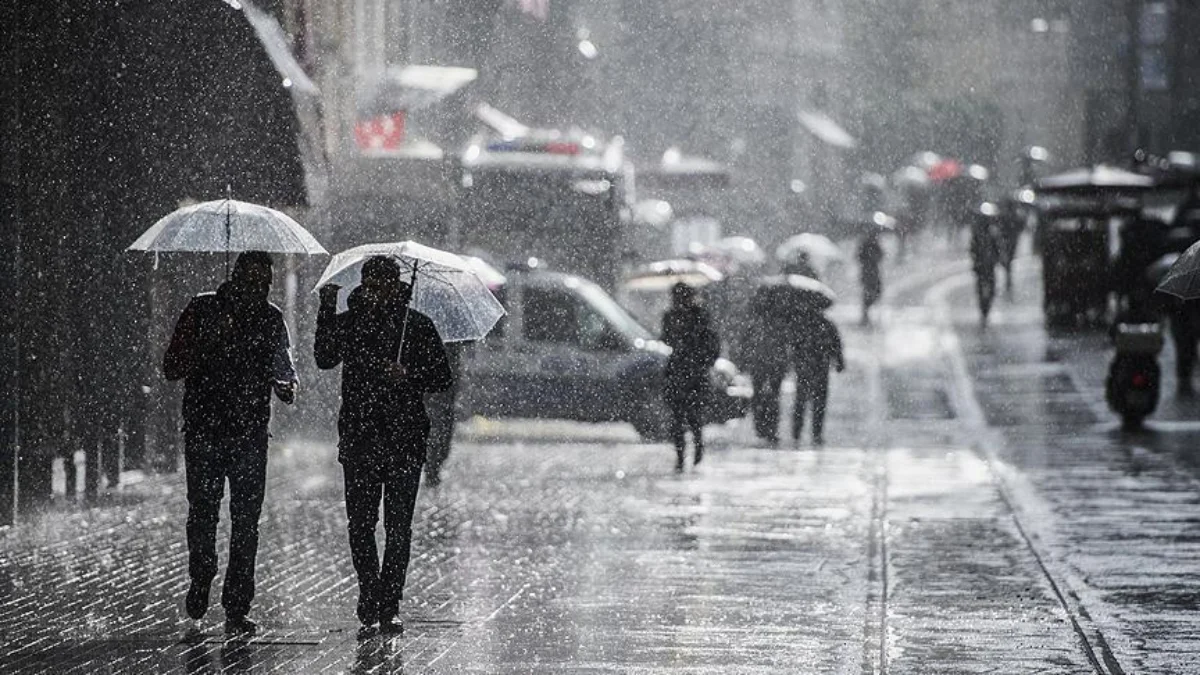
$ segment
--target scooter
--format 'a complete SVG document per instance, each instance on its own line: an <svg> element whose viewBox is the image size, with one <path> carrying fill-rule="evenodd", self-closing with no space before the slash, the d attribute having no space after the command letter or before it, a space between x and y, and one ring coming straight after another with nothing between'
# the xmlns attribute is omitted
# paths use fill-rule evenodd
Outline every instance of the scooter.
<svg viewBox="0 0 1200 675"><path fill-rule="evenodd" d="M1161 370L1157 358L1163 347L1162 324L1158 321L1129 322L1120 320L1114 325L1112 333L1115 351L1106 382L1106 398L1110 408L1122 418L1123 428L1129 431L1141 430L1144 419L1154 412L1159 401L1161 382Z"/></svg>

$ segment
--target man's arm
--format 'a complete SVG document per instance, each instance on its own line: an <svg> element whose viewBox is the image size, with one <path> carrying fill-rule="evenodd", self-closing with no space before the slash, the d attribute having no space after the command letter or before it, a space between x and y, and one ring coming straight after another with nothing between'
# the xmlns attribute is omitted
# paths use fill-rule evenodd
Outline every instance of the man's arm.
<svg viewBox="0 0 1200 675"><path fill-rule="evenodd" d="M331 369L339 365L343 361L342 347L343 341L340 328L341 322L337 313L337 286L326 286L321 289L320 301L314 345L314 358L317 366L322 369Z"/></svg>
<svg viewBox="0 0 1200 675"><path fill-rule="evenodd" d="M835 324L827 319L828 331L831 345L833 352L836 371L841 373L845 368L844 353L840 334Z"/></svg>
<svg viewBox="0 0 1200 675"><path fill-rule="evenodd" d="M288 329L281 316L276 316L276 344L272 356L273 361L272 366L273 387L277 397L285 403L292 404L295 400L298 381L290 347L290 339Z"/></svg>
<svg viewBox="0 0 1200 675"><path fill-rule="evenodd" d="M192 373L195 365L195 345L197 337L197 325L193 300L187 306L181 314L176 324L175 329L163 358L163 373L168 381L175 381L185 378Z"/></svg>

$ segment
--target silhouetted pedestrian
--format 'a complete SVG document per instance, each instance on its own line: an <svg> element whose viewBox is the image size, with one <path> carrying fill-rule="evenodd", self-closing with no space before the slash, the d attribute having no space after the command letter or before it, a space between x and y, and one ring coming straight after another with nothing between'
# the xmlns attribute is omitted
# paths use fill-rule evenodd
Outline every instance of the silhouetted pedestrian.
<svg viewBox="0 0 1200 675"><path fill-rule="evenodd" d="M976 282L977 297L981 326L986 324L996 293L996 266L1001 262L1001 248L998 222L995 214L987 208L992 204L984 204L979 211L972 214L970 221L970 233L969 250Z"/></svg>
<svg viewBox="0 0 1200 675"><path fill-rule="evenodd" d="M706 311L695 302L695 289L681 282L672 287L672 306L664 315L662 325L662 341L673 349L666 366L664 395L672 414L671 432L676 452L676 471L683 471L686 446L686 431L691 430L694 449L694 465L702 461L704 448L702 434L704 410L707 400L709 370L720 354L720 342Z"/></svg>
<svg viewBox="0 0 1200 675"><path fill-rule="evenodd" d="M289 350L290 344L281 311L267 300L272 278L272 261L267 253L249 252L239 255L231 277L214 292L195 296L180 316L162 364L167 380L184 379L183 411L188 503L187 531L190 584L186 600L187 614L198 621L207 611L211 583L217 573L216 532L225 481L229 480L231 533L229 555L221 601L226 615L225 630L230 633L253 634L257 626L246 618L254 595L254 571L258 539L258 524L264 494L271 392L290 405L294 400L297 382Z"/></svg>
<svg viewBox="0 0 1200 675"><path fill-rule="evenodd" d="M426 395L426 405L430 420L430 432L428 437L425 470L426 484L434 487L440 484L442 467L450 454L456 421L456 402L463 365L463 352L467 347L461 342L445 344L448 359L453 377L453 383L446 391L434 392Z"/></svg>
<svg viewBox="0 0 1200 675"><path fill-rule="evenodd" d="M881 297L882 293L882 287L881 264L884 253L880 240L880 230L872 229L862 236L857 251L857 259L860 269L860 280L862 295L862 314L861 321L865 325L870 323L870 310Z"/></svg>
<svg viewBox="0 0 1200 675"><path fill-rule="evenodd" d="M360 587L356 614L362 625L360 637L371 633L377 622L382 632L395 633L404 630L398 616L410 558L412 522L430 426L424 400L425 393L447 390L453 383L445 349L432 320L408 307L413 288L403 281L399 265L387 257L373 257L362 264L362 284L350 293L347 312L337 313L337 285L322 286L313 355L319 368L330 369L342 364L342 403L338 421L339 441L338 459L343 468L351 554ZM385 549L381 568L375 537L381 499L384 512Z"/></svg>
<svg viewBox="0 0 1200 675"><path fill-rule="evenodd" d="M753 389L751 407L756 436L774 445L778 443L779 409L781 384L791 366L788 354L788 333L791 328L791 316L786 303L779 301L786 293L772 287L760 286L752 297L738 356L738 362L751 376Z"/></svg>
<svg viewBox="0 0 1200 675"><path fill-rule="evenodd" d="M829 387L829 370L831 366L841 373L845 367L841 337L835 324L819 311L814 309L799 318L792 336L791 350L796 376L796 387L793 411L792 439L798 441L803 430L806 408L812 404L812 438L814 444L819 445L824 443L824 427Z"/></svg>
<svg viewBox="0 0 1200 675"><path fill-rule="evenodd" d="M1195 395L1195 388L1192 381L1193 374L1197 360L1198 346L1200 339L1200 301L1170 301L1166 307L1166 315L1169 319L1168 326L1175 353L1175 362L1177 395L1181 397L1190 397Z"/></svg>

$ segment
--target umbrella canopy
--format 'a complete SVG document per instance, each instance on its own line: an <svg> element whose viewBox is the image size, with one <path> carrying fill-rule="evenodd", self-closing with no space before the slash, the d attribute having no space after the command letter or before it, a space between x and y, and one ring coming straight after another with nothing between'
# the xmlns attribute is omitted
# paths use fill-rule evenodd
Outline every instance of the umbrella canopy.
<svg viewBox="0 0 1200 675"><path fill-rule="evenodd" d="M776 250L776 258L781 261L792 261L802 252L807 254L811 259L827 261L843 259L844 255L839 246L826 236L812 233L803 233L793 236L783 242Z"/></svg>
<svg viewBox="0 0 1200 675"><path fill-rule="evenodd" d="M1116 194L1145 191L1155 187L1155 181L1153 177L1106 165L1080 168L1042 178L1034 182L1035 191L1042 194L1091 194L1102 195L1107 193Z"/></svg>
<svg viewBox="0 0 1200 675"><path fill-rule="evenodd" d="M361 265L369 258L381 256L393 259L410 278L413 288L409 307L431 319L444 342L453 342L479 340L486 336L506 312L472 264L456 254L410 241L369 244L348 249L333 256L317 283L314 290L332 283L348 290L361 282Z"/></svg>
<svg viewBox="0 0 1200 675"><path fill-rule="evenodd" d="M155 252L200 252L223 253L251 251L313 255L328 253L311 234L290 217L279 211L260 205L229 199L222 199L200 203L180 208L163 217L137 239L127 250Z"/></svg>
<svg viewBox="0 0 1200 675"><path fill-rule="evenodd" d="M792 309L812 308L819 310L829 309L836 301L837 295L829 286L815 279L797 274L774 275L761 278L757 285L755 303L767 302L770 311L785 311Z"/></svg>
<svg viewBox="0 0 1200 675"><path fill-rule="evenodd" d="M763 264L766 260L766 256L756 241L748 237L742 236L725 237L714 244L710 247L728 258L731 262L741 265L756 265Z"/></svg>
<svg viewBox="0 0 1200 675"><path fill-rule="evenodd" d="M1169 294L1184 300L1191 300L1200 298L1200 241L1189 247L1171 266L1157 287L1157 291Z"/></svg>

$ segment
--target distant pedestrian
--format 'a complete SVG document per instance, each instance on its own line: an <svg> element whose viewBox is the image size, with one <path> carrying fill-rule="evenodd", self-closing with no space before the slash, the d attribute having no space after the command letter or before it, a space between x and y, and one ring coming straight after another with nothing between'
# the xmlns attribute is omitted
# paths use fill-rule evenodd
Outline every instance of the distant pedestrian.
<svg viewBox="0 0 1200 675"><path fill-rule="evenodd" d="M862 295L862 312L861 321L864 326L870 323L870 310L881 297L882 293L882 278L881 265L884 253L880 240L880 230L873 228L862 236L857 251L857 259L860 269L860 280Z"/></svg>
<svg viewBox="0 0 1200 675"><path fill-rule="evenodd" d="M162 363L167 380L184 380L183 412L188 503L187 533L190 585L185 603L189 618L200 620L207 611L211 583L217 572L216 533L225 481L229 481L231 530L229 555L221 601L226 614L226 633L253 634L257 627L247 616L254 594L254 571L258 540L258 523L264 496L271 392L287 404L293 403L297 386L287 331L280 310L267 300L272 278L272 260L267 253L249 252L239 255L230 278L214 292L196 295L181 314Z"/></svg>
<svg viewBox="0 0 1200 675"><path fill-rule="evenodd" d="M989 314L995 297L996 287L996 268L1001 260L1001 245L997 219L991 203L986 203L970 217L970 235L969 248L973 271L976 279L976 291L981 325L986 326Z"/></svg>
<svg viewBox="0 0 1200 675"><path fill-rule="evenodd" d="M1013 267L1021 235L1025 228L1025 223L1021 208L1016 199L1010 196L1004 199L1001 205L998 233L999 239L999 263L1005 274L1005 287L1006 293L1010 298L1014 290Z"/></svg>
<svg viewBox="0 0 1200 675"><path fill-rule="evenodd" d="M337 285L322 286L313 354L318 368L329 369L342 365L342 403L338 421L339 441L338 459L343 468L351 554L360 587L356 614L362 626L360 638L373 634L376 624L383 633L400 633L404 627L398 617L411 551L411 527L430 427L424 399L427 393L447 390L452 384L452 375L443 344L431 319L408 307L413 288L403 281L400 266L388 257L373 257L362 264L362 284L350 293L347 312L337 313ZM381 499L384 512L385 549L381 568L375 537Z"/></svg>
<svg viewBox="0 0 1200 675"><path fill-rule="evenodd" d="M1176 391L1177 396L1187 398L1195 396L1195 388L1192 380L1197 360L1198 346L1200 339L1200 301L1193 300L1183 301L1174 300L1166 303L1165 313L1169 320L1168 327L1175 353Z"/></svg>
<svg viewBox="0 0 1200 675"><path fill-rule="evenodd" d="M662 325L662 341L673 349L666 366L664 395L672 415L671 431L676 453L676 471L683 471L686 447L686 431L691 430L694 451L694 465L702 461L704 449L702 433L704 409L707 403L708 375L709 370L720 354L720 340L712 326L708 313L696 302L694 289L681 281L672 287L672 305L664 315Z"/></svg>
<svg viewBox="0 0 1200 675"><path fill-rule="evenodd" d="M839 374L845 367L841 337L835 324L819 311L814 309L807 313L798 320L792 338L791 350L796 377L796 388L793 412L792 437L794 441L799 441L803 429L806 409L811 403L812 411L811 431L813 443L818 446L824 443L824 427L829 387L829 370L832 366Z"/></svg>
<svg viewBox="0 0 1200 675"><path fill-rule="evenodd" d="M430 432L428 437L425 470L425 480L427 485L435 487L441 484L441 470L450 453L456 422L456 400L463 368L464 352L467 347L460 342L446 344L446 351L454 383L446 390L427 394L425 401L430 420Z"/></svg>
<svg viewBox="0 0 1200 675"><path fill-rule="evenodd" d="M775 446L779 440L778 434L781 385L791 367L788 352L788 336L792 317L786 303L779 300L786 293L769 286L759 286L751 300L748 315L743 327L743 335L737 361L751 376L753 386L751 409L756 436Z"/></svg>

